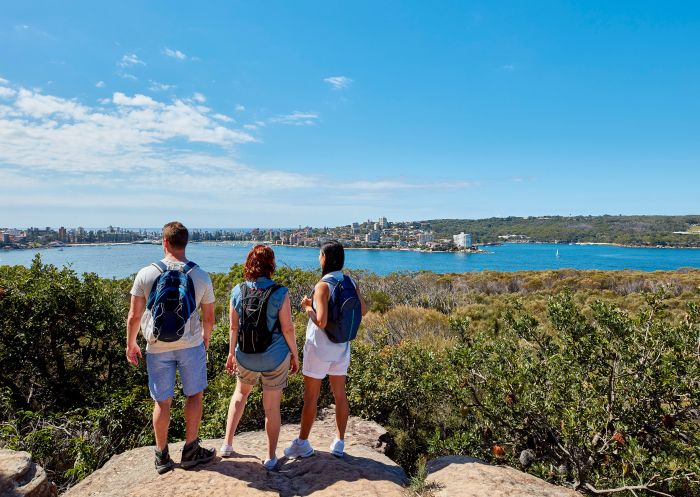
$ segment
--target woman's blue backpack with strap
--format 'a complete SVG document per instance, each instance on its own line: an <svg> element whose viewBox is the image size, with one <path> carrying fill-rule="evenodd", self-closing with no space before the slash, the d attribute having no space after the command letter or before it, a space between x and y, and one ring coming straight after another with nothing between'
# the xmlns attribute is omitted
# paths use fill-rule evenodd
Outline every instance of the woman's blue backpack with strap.
<svg viewBox="0 0 700 497"><path fill-rule="evenodd" d="M344 276L343 280L339 281L331 276L321 279L331 286L328 308L329 315L325 330L329 339L335 343L344 343L355 339L362 319L361 303L354 283L349 276Z"/></svg>
<svg viewBox="0 0 700 497"><path fill-rule="evenodd" d="M186 330L186 325L190 317L196 310L196 305L194 284L190 275L191 271L197 266L194 262L190 261L180 267L170 269L161 261L152 263L161 273L154 283L148 298L146 308L151 314L153 321L153 339L165 342L174 342L182 338Z"/></svg>

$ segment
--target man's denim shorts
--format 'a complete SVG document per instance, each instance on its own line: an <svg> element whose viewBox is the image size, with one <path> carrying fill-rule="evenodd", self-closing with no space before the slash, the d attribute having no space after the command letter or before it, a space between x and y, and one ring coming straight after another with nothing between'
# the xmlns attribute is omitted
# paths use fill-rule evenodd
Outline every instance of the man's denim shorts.
<svg viewBox="0 0 700 497"><path fill-rule="evenodd" d="M198 346L166 352L154 353L147 353L147 365L149 389L151 397L156 401L163 401L173 397L176 380L176 370L179 371L185 397L192 396L204 390L207 386L206 350L203 343Z"/></svg>

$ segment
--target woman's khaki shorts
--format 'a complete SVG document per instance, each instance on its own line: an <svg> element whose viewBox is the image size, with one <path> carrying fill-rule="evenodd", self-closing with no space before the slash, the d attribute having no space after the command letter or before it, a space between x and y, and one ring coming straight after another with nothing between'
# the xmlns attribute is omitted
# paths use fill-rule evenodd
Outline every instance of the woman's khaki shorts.
<svg viewBox="0 0 700 497"><path fill-rule="evenodd" d="M286 388L288 381L289 370L291 354L288 354L284 361L275 369L270 371L262 372L251 371L246 369L239 365L237 369L237 378L243 383L250 385L255 385L260 376L263 390L277 390Z"/></svg>

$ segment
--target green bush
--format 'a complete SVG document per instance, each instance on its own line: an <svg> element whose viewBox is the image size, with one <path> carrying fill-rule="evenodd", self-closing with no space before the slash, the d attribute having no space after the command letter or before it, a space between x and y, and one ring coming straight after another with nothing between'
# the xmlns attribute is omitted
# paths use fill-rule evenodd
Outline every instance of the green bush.
<svg viewBox="0 0 700 497"><path fill-rule="evenodd" d="M381 423L390 431L389 454L420 481L420 461L447 454L464 454L519 468L549 480L587 491L627 486L649 487L627 495L698 495L700 466L700 271L644 273L561 270L536 272L439 275L426 272L393 274L383 278L366 272L354 272L371 310L353 347L347 388L352 413ZM114 454L152 442L151 408L144 367L132 368L124 360L124 326L131 280L111 280L45 265L37 258L30 268L0 266L0 446L30 451L63 490L105 463ZM202 437L222 437L235 380L223 370L228 350L228 300L232 286L243 280L242 265L233 265L229 273L212 275L217 303L217 322L208 353L209 388L205 392ZM290 288L298 346L303 345L306 320L298 305L302 296L310 293L320 274L282 266L275 278ZM293 376L282 400L283 419L297 421L302 405L303 377ZM258 388L249 399L239 430L262 428L265 419ZM170 439L184 438L183 397L178 392L174 400ZM323 384L321 406L333 403L328 384Z"/></svg>

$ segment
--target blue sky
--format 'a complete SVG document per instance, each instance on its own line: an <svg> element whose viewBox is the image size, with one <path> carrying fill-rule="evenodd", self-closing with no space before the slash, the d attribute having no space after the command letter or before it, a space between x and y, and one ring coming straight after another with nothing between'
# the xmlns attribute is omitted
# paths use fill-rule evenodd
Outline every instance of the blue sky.
<svg viewBox="0 0 700 497"><path fill-rule="evenodd" d="M25 1L3 2L0 35L0 226L157 226L175 217L192 226L257 226L336 225L383 215L393 220L558 214L697 214L700 173L700 3L686 1L472 2L465 1L307 2L41 2Z"/></svg>

